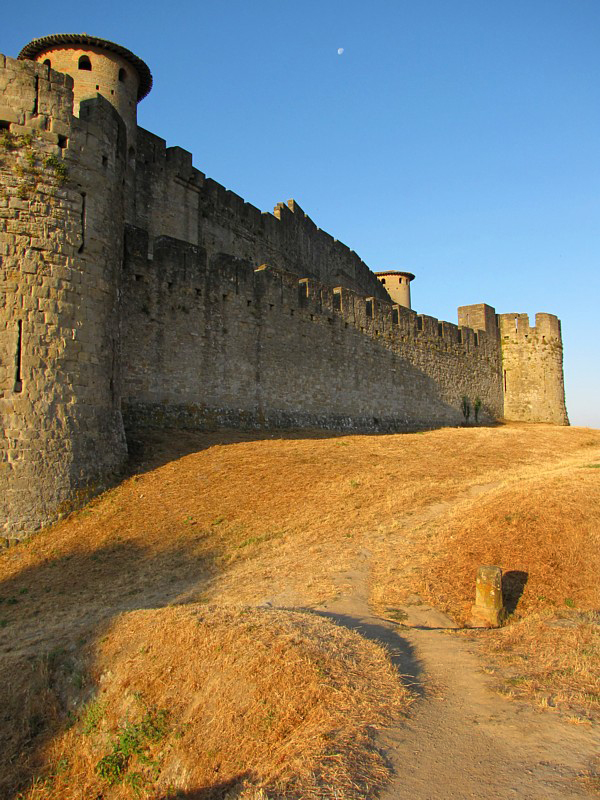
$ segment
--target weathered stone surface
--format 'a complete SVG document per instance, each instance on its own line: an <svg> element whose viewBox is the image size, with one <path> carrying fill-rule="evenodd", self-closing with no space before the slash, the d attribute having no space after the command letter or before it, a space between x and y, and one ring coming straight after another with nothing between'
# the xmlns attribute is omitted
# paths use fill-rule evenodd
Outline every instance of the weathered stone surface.
<svg viewBox="0 0 600 800"><path fill-rule="evenodd" d="M530 327L528 314L499 314L499 323L502 358L504 401L504 417L509 420L533 422L546 422L561 425L569 424L565 403L563 372L563 353L560 321L553 314L537 313L535 327Z"/></svg>
<svg viewBox="0 0 600 800"><path fill-rule="evenodd" d="M502 593L502 570L496 566L482 566L477 569L475 602L471 610L471 622L476 627L497 627L501 625L505 617Z"/></svg>
<svg viewBox="0 0 600 800"><path fill-rule="evenodd" d="M459 309L459 326L393 304L379 280L356 253L317 227L293 200L264 214L193 167L191 154L136 126L136 80L124 61L93 50L91 71L75 69L83 50L56 48L48 57L52 65L0 57L1 120L0 185L0 417L0 537L16 539L51 521L102 487L126 457L123 413L128 425L320 427L368 431L401 431L462 423L461 398L481 399L481 422L502 418L567 423L562 386L562 349L558 319L538 314L535 329L520 321L513 332L515 315L500 315L484 304Z"/></svg>

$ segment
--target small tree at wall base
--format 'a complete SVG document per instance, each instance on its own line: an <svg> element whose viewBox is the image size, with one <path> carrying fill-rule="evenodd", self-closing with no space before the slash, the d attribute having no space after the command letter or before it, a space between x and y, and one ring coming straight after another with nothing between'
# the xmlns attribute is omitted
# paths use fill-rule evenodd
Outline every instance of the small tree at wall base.
<svg viewBox="0 0 600 800"><path fill-rule="evenodd" d="M465 421L465 425L467 425L470 416L471 410L470 402L468 396L463 396L461 403L462 411Z"/></svg>
<svg viewBox="0 0 600 800"><path fill-rule="evenodd" d="M480 411L482 406L482 402L481 397L477 396L474 401L474 406L473 406L476 425L478 423L478 419Z"/></svg>

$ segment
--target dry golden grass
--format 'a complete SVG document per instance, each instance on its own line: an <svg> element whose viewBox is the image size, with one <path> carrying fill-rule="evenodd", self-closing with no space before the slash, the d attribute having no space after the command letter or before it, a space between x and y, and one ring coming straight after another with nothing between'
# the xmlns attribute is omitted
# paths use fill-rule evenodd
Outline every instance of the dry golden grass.
<svg viewBox="0 0 600 800"><path fill-rule="evenodd" d="M328 436L322 433L259 439L239 434L191 434L168 432L147 437L149 455L138 473L79 512L0 556L0 667L7 682L0 689L0 736L9 744L0 751L0 793L43 770L64 722L61 710L84 676L83 648L97 640L99 628L121 612L159 608L183 602L313 607L351 588L345 577L367 553L371 554L371 597L379 607L396 606L411 588L427 584L430 598L457 614L471 601L474 566L497 556L505 569L529 571L529 579L517 610L539 609L537 597L549 597L559 605L569 598L580 608L592 607L598 571L591 543L600 470L583 468L585 464L600 462L600 431L545 426L509 426L492 429L452 429L397 436ZM472 523L466 536L464 521L489 502L481 519L501 550L481 551L478 524ZM558 529L557 520L573 515L574 524ZM502 509L502 498L516 504L513 510ZM177 654L166 639L165 657ZM441 519L456 505L456 518ZM578 533L589 522L588 539ZM513 528L503 517L515 513ZM457 537L445 548L444 535ZM530 495L529 487L539 486L539 494ZM441 588L433 584L432 575L438 575ZM537 513L527 497L536 497ZM235 737L226 746L235 751ZM451 560L460 547L460 559Z"/></svg>
<svg viewBox="0 0 600 800"><path fill-rule="evenodd" d="M407 704L408 694L399 685L396 673L381 648L317 616L293 612L244 608L217 609L190 605L119 615L97 644L91 657L90 671L99 690L84 708L76 725L50 743L45 755L46 771L23 796L29 800L102 797L106 800L139 797L221 797L225 791L243 788L265 789L268 796L360 798L382 785L388 773L381 757L372 746L370 730L392 719Z"/></svg>
<svg viewBox="0 0 600 800"><path fill-rule="evenodd" d="M458 507L430 527L428 564L414 584L423 595L464 624L468 624L474 596L474 577L478 565L489 564L501 566L504 572L503 591L508 609L520 617L549 608L597 610L600 606L600 470L577 465L501 488L490 495Z"/></svg>
<svg viewBox="0 0 600 800"><path fill-rule="evenodd" d="M557 709L566 713L570 722L581 723L600 716L600 613L588 612L547 612L535 614L514 624L488 634L485 638L485 647L499 668L503 691L516 699L533 700L540 708Z"/></svg>

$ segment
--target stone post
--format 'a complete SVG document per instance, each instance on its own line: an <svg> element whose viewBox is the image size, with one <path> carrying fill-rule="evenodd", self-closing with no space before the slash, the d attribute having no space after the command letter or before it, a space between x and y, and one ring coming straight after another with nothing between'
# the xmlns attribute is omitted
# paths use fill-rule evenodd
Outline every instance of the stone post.
<svg viewBox="0 0 600 800"><path fill-rule="evenodd" d="M471 607L471 619L473 627L497 627L501 625L505 617L502 594L502 569L496 566L480 566L477 571L475 604Z"/></svg>

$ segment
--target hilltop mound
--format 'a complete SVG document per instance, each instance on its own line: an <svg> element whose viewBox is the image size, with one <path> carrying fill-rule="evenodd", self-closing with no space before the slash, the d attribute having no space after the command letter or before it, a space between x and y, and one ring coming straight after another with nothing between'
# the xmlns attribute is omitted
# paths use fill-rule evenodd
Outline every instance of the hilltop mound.
<svg viewBox="0 0 600 800"><path fill-rule="evenodd" d="M245 608L218 609L188 605L119 615L90 652L89 667L96 692L79 713L78 723L54 741L46 755L46 768L26 798L68 798L207 797L258 785L281 796L324 797L353 797L363 797L366 786L379 786L388 774L382 759L372 746L369 729L391 719L407 701L407 692L400 688L394 669L380 647L321 618L303 613Z"/></svg>
<svg viewBox="0 0 600 800"><path fill-rule="evenodd" d="M74 796L75 786L99 786L98 762L115 754L114 747L129 723L149 735L148 759L160 758L161 798L167 798L166 781L178 776L200 797L223 796L247 783L310 797L315 785L332 780L350 796L363 779L377 785L385 772L370 748L365 726L382 721L382 705L390 701L390 712L409 703L381 650L315 616L283 610L314 608L361 590L372 607L389 616L416 591L463 620L472 600L474 569L491 560L522 581L515 583L516 618L534 611L597 609L599 479L600 431L544 426L508 426L443 430L396 436L329 436L322 432L277 438L235 433L152 433L138 443L137 473L75 514L0 555L0 734L0 794L28 790L28 799ZM137 757L127 762L123 782L101 790L106 798L118 797L149 774ZM597 653L597 626L582 617L580 633L570 637L573 652ZM532 626L519 637L515 625L498 633L503 649L531 651ZM590 710L597 680L588 669L578 684ZM83 734L89 709L103 708L97 729ZM223 717L213 712L214 697L223 697ZM79 713L96 691L101 703ZM549 644L556 639L556 628L545 627ZM555 686L561 665L548 673ZM284 752L287 766L276 760Z"/></svg>

